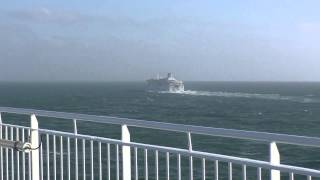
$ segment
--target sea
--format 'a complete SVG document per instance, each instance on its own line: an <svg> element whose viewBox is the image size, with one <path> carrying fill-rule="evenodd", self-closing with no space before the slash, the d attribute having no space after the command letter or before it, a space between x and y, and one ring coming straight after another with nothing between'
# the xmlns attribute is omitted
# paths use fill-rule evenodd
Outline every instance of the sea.
<svg viewBox="0 0 320 180"><path fill-rule="evenodd" d="M1 82L0 87L0 106L70 112L131 118L151 121L155 121L211 127L268 132L320 137L320 83L316 82L185 82L185 91L176 93L164 92L146 92L144 82L82 82L22 83ZM192 135L193 149L220 154L269 161L269 144L263 142L197 135ZM187 134L139 128L129 127L132 141L136 142L183 148L188 148ZM320 149L293 145L278 144L282 164L294 165L316 169L320 169ZM113 125L79 122L78 128L80 133L120 139L120 127ZM72 121L39 117L40 128L47 128L72 132ZM29 125L29 119L24 116L15 116L3 114L3 122L25 125ZM214 177L214 162L206 161L206 167L208 179ZM195 159L195 179L201 179L201 160ZM226 163L220 162L219 166L221 179L227 178ZM234 165L235 172L234 179L241 179L241 166ZM248 179L255 179L256 169L248 167ZM175 173L175 156L170 156L172 164L170 172ZM186 173L188 166L188 160L182 160L182 165ZM143 178L143 159L141 158L141 165L139 177ZM165 161L165 154L160 156L161 161ZM263 171L264 177L268 177L268 171ZM183 178L187 179L188 174L183 172ZM282 173L282 178L287 178L288 174ZM296 176L296 179L306 179L302 176ZM152 171L149 179L153 178ZM161 167L165 173L165 167ZM159 176L165 178L164 174Z"/></svg>

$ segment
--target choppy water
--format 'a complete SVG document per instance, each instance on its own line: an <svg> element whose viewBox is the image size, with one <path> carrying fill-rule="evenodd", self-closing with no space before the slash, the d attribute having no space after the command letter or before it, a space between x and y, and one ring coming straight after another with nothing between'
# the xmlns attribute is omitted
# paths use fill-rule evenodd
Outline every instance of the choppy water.
<svg viewBox="0 0 320 180"><path fill-rule="evenodd" d="M166 92L156 93L144 91L144 83L134 82L113 83L0 83L0 106L19 107L82 113L108 115L174 123L190 124L204 126L230 128L313 136L319 136L320 124L320 83L277 83L267 82L263 83L233 82L186 82L186 91L177 93L170 93ZM193 136L193 148L216 153L220 153L264 160L268 160L268 145L263 143L230 139L201 136ZM279 144L280 155L283 163L320 169L320 157L318 148L305 148ZM185 134L148 130L136 128L131 128L133 141L187 148L187 140ZM84 123L79 125L79 132L116 138L120 138L120 127L92 125ZM40 126L58 129L72 130L71 122L40 118ZM25 124L29 121L19 118L15 118L16 123Z"/></svg>

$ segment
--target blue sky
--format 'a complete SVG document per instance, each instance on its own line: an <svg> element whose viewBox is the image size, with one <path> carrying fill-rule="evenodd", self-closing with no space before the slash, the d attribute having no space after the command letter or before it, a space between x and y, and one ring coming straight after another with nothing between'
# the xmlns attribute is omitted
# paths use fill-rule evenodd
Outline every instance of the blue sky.
<svg viewBox="0 0 320 180"><path fill-rule="evenodd" d="M158 73L174 72L180 79L189 80L222 81L320 81L320 76L320 52L319 45L320 35L320 14L318 9L320 1L274 1L238 1L234 0L218 1L167 0L159 1L96 1L72 0L64 1L60 0L50 1L4 1L0 9L0 45L0 64L4 70L0 72L1 81L49 81L72 80L97 81L120 80L143 80Z"/></svg>

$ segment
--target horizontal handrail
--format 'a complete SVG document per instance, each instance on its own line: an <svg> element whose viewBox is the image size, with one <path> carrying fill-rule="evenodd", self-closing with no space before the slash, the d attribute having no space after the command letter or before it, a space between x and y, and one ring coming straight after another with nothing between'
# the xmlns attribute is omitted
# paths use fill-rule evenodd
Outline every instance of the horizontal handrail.
<svg viewBox="0 0 320 180"><path fill-rule="evenodd" d="M274 142L286 144L301 145L303 146L320 147L320 138L316 137L312 137L292 135L272 133L240 130L219 128L208 127L178 124L150 121L141 120L108 116L104 116L90 115L75 113L60 112L31 109L16 108L8 107L0 107L0 112L5 113L11 113L16 114L29 115L34 114L38 116L65 119L75 119L81 121L112 124L124 125L124 124L128 126L163 130L179 132L189 132L193 134L209 135L212 136L225 137L241 139L245 139L268 142Z"/></svg>
<svg viewBox="0 0 320 180"><path fill-rule="evenodd" d="M197 158L204 158L210 160L216 160L224 162L229 162L237 164L244 164L253 167L257 167L275 170L279 170L282 172L293 173L301 175L304 175L316 177L320 177L320 171L314 169L306 168L295 166L281 164L275 165L265 161L251 159L225 155L213 153L203 152L194 150L192 151L185 149L171 147L155 145L141 143L131 142L124 142L120 140L102 137L88 135L76 134L72 133L53 130L43 129L39 129L40 134L46 134L66 137L71 138L84 139L84 140L101 142L104 143L117 144L123 146L129 146L134 148L138 148L152 150L157 150L161 152L167 152L175 154L178 154L186 156L191 156ZM8 124L3 124L1 125L12 127L28 129L28 127Z"/></svg>

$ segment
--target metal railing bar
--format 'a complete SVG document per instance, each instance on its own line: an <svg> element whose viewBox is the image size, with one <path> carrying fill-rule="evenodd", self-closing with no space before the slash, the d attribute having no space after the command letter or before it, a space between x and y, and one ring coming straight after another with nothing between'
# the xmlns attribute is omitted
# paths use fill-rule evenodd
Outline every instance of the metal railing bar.
<svg viewBox="0 0 320 180"><path fill-rule="evenodd" d="M111 178L111 173L110 168L111 170L110 161L110 145L111 144L107 143L107 166L108 180L112 179Z"/></svg>
<svg viewBox="0 0 320 180"><path fill-rule="evenodd" d="M166 179L169 180L170 178L170 156L169 152L166 152Z"/></svg>
<svg viewBox="0 0 320 180"><path fill-rule="evenodd" d="M145 171L144 172L145 180L148 180L148 149L144 149L144 169Z"/></svg>
<svg viewBox="0 0 320 180"><path fill-rule="evenodd" d="M50 147L49 143L50 145L49 140L49 134L46 134L46 154L47 168L47 180L50 180L50 148L48 147Z"/></svg>
<svg viewBox="0 0 320 180"><path fill-rule="evenodd" d="M79 172L78 167L79 169L78 163L79 159L78 158L78 140L76 137L74 140L74 146L75 160L75 180L78 180L78 176Z"/></svg>
<svg viewBox="0 0 320 180"><path fill-rule="evenodd" d="M206 180L206 165L205 158L202 158L202 180Z"/></svg>
<svg viewBox="0 0 320 180"><path fill-rule="evenodd" d="M119 144L116 144L116 152L115 150L116 156L116 180L119 180L120 178L119 162Z"/></svg>
<svg viewBox="0 0 320 180"><path fill-rule="evenodd" d="M134 165L135 169L135 180L138 180L138 151L137 147L134 147L134 154L135 158L134 159L135 167Z"/></svg>
<svg viewBox="0 0 320 180"><path fill-rule="evenodd" d="M6 126L10 127L23 128L27 130L31 129L31 128L26 126L16 125L4 123L0 123L0 126Z"/></svg>
<svg viewBox="0 0 320 180"><path fill-rule="evenodd" d="M102 152L101 146L101 142L98 142L98 151L99 165L99 180L102 180L102 155L101 152L102 154L101 150Z"/></svg>
<svg viewBox="0 0 320 180"><path fill-rule="evenodd" d="M53 169L54 167L53 171L54 175L54 180L58 179L57 178L57 175L56 171L57 173L56 168L56 135L53 135Z"/></svg>
<svg viewBox="0 0 320 180"><path fill-rule="evenodd" d="M3 147L0 147L0 179L3 180ZM2 125L1 125L0 126L0 140L3 139L3 129ZM1 111L0 113L0 124L1 124L2 124L2 120Z"/></svg>
<svg viewBox="0 0 320 180"><path fill-rule="evenodd" d="M15 165L14 158L14 150L13 149L9 150L11 151L11 179L14 180L15 171L14 170L14 163ZM14 131L13 127L10 127L10 140L13 141L14 139L13 140L14 136L13 138Z"/></svg>
<svg viewBox="0 0 320 180"><path fill-rule="evenodd" d="M243 180L247 180L247 173L246 168L246 164L243 164L242 167L242 178Z"/></svg>
<svg viewBox="0 0 320 180"><path fill-rule="evenodd" d="M145 179L148 179L148 168L147 151L152 150L166 153L167 175L167 179L169 179L169 153L202 159L202 160L206 159L215 161L216 180L218 177L218 161L226 162L230 164L234 163L237 164L241 164L243 168L243 179L246 179L246 166L258 167L258 176L260 170L260 177L261 175L261 167L270 170L277 170L288 173L293 179L293 173L297 174L304 175L310 180L314 177L320 177L320 170L299 167L280 164L272 164L269 162L237 157L211 153L177 148L131 142L124 142L120 140L94 136L77 134L45 129L41 129L38 131L42 134L46 134L48 138L49 135L53 135L53 150L54 179L57 179L56 164L56 136L60 136L60 179L63 179L63 137L72 138L77 138L82 139L83 145L83 177L86 178L85 157L85 141L90 139L91 145L91 177L93 180L93 142L96 141L102 143L115 144L116 148L116 163L117 171L116 178L120 179L119 164L119 146L126 146L144 149L145 155ZM320 138L268 133L216 128L211 128L207 129L206 127L183 125L179 125L180 127L189 128L188 131L181 131L179 129L163 129L165 130L183 132L199 134L203 134L215 136L232 137L238 133L246 133L249 138L244 138L241 135L240 139L263 140L258 136L263 135L271 135L266 139L273 137L280 138L284 138L283 143L290 144L295 144L307 146L313 146L318 147ZM114 120L118 120L122 121L121 124L125 121L131 121L126 125L130 126L143 127L138 124L141 122L151 123L152 129L161 129L166 128L167 125L173 125L173 127L178 124L162 123L154 122L122 118L103 116L95 116L91 115L75 114L76 115L91 116L101 118L108 118ZM19 139L18 127L23 129L23 140L24 138L24 129L26 129L29 136L32 129L27 127L1 123L1 133L3 125L5 128L5 135L6 139L14 140L14 128L17 128L17 133L15 137ZM14 150L10 150L11 161L10 172L9 169L9 151L6 147L6 166L7 180L9 179L9 171L12 179L15 179L14 158ZM31 162L30 153L28 159L29 165L28 164L29 171L29 179L31 179ZM203 169L205 178L205 161L203 161ZM316 142L307 142L310 141L315 138ZM308 140L301 144L300 140ZM45 111L45 112L56 113L60 112ZM78 117L76 118L69 118L72 119L82 119ZM213 131L219 132L213 135ZM298 140L293 140L290 138L297 138ZM271 141L282 142L273 139ZM118 124L118 123L107 122L107 123ZM92 122L92 120L84 120L87 121ZM231 136L227 136L228 132Z"/></svg>
<svg viewBox="0 0 320 180"><path fill-rule="evenodd" d="M217 160L216 159L214 163L216 164L214 164L215 170L215 180L219 180L219 161Z"/></svg>
<svg viewBox="0 0 320 180"><path fill-rule="evenodd" d="M262 170L259 166L257 169L257 180L261 180L262 178L262 173L261 175L262 171L260 170Z"/></svg>
<svg viewBox="0 0 320 180"><path fill-rule="evenodd" d="M64 176L64 170L63 167L64 169L63 162L63 136L60 136L60 180L63 180Z"/></svg>
<svg viewBox="0 0 320 180"><path fill-rule="evenodd" d="M180 180L181 180L181 156L179 153L177 156L177 179Z"/></svg>
<svg viewBox="0 0 320 180"><path fill-rule="evenodd" d="M86 150L85 149L86 147L85 146L86 144L85 139L82 139L82 153L83 151L82 156L82 158L83 162L82 160L83 170L83 180L87 179L86 178L86 158L85 154Z"/></svg>
<svg viewBox="0 0 320 180"><path fill-rule="evenodd" d="M23 180L27 179L26 178L26 174L25 161L25 156L26 158L25 153L26 152L22 152L22 168ZM22 128L22 140L25 141L25 128Z"/></svg>
<svg viewBox="0 0 320 180"><path fill-rule="evenodd" d="M289 173L289 180L294 180L294 174L293 173Z"/></svg>
<svg viewBox="0 0 320 180"><path fill-rule="evenodd" d="M30 180L32 179L31 166L31 153L28 153L28 165L29 179ZM28 132L28 140L30 138L31 134L31 129L28 129L27 134Z"/></svg>
<svg viewBox="0 0 320 180"><path fill-rule="evenodd" d="M193 157L191 156L189 156L189 179L192 180L193 180ZM182 152L181 155L184 155Z"/></svg>
<svg viewBox="0 0 320 180"><path fill-rule="evenodd" d="M76 138L75 137L74 144L75 160L75 180L78 180L79 177L78 176L79 173L78 168L78 160L79 162L78 155L78 139ZM77 134L77 123L76 119L73 119L73 122L74 134Z"/></svg>
<svg viewBox="0 0 320 180"><path fill-rule="evenodd" d="M67 156L68 170L68 180L71 180L71 162L70 157L71 159L70 154L70 139L68 136L67 141Z"/></svg>
<svg viewBox="0 0 320 180"><path fill-rule="evenodd" d="M250 159L224 155L205 152L195 151L189 151L189 150L170 147L153 145L140 143L130 142L123 142L120 140L113 139L94 136L83 135L64 132L55 131L42 129L38 129L40 133L45 133L59 135L64 135L69 137L78 138L89 140L100 141L104 143L110 143L117 144L123 146L123 145L133 147L152 150L157 150L163 152L167 152L184 155L189 157L192 156L199 158L205 158L209 160L216 160L226 162L231 162L237 164L247 164L248 166L265 168L268 169L278 170L286 172L293 172L297 174L306 175L310 175L320 177L320 171L312 169L293 166L287 165L273 165L268 162Z"/></svg>
<svg viewBox="0 0 320 180"><path fill-rule="evenodd" d="M228 164L228 180L232 180L233 176L233 173L232 164L230 161Z"/></svg>
<svg viewBox="0 0 320 180"><path fill-rule="evenodd" d="M158 150L156 150L155 153L155 180L159 180L159 165L158 154Z"/></svg>
<svg viewBox="0 0 320 180"><path fill-rule="evenodd" d="M3 156L3 147L0 147L0 174L1 180L5 179L4 178L3 175L4 177L3 169L4 171L3 165L4 167ZM0 127L0 139L3 139L3 128L1 124ZM0 123L1 121L1 113L0 115Z"/></svg>
<svg viewBox="0 0 320 180"><path fill-rule="evenodd" d="M8 148L5 148L6 163L6 179L9 180L9 170L8 155ZM5 139L8 140L8 128L6 125L5 130Z"/></svg>
<svg viewBox="0 0 320 180"><path fill-rule="evenodd" d="M93 142L91 139L90 144L90 156L91 164L90 162L91 168L91 180L94 180L94 165L93 152L94 154L93 149Z"/></svg>
<svg viewBox="0 0 320 180"><path fill-rule="evenodd" d="M233 138L242 139L247 139L260 141L273 142L306 146L320 147L320 137L311 137L292 135L262 132L239 130L207 127L178 124L160 122L140 120L134 119L113 117L109 116L102 116L73 113L50 111L30 109L15 108L9 107L0 107L0 112L7 113L21 114L25 115L36 114L37 116L58 118L65 119L76 119L82 121L102 123L116 124L120 125L125 124L128 126L140 127L144 128L153 129L181 132L190 132L188 133L216 136Z"/></svg>
<svg viewBox="0 0 320 180"><path fill-rule="evenodd" d="M44 172L43 168L44 170L43 159L43 146L40 146L40 170L41 178L40 176L41 180L45 179L44 178ZM19 173L18 174L19 176Z"/></svg>
<svg viewBox="0 0 320 180"><path fill-rule="evenodd" d="M191 155L189 158L189 180L193 180L193 158ZM190 153L192 150L192 143L191 132L189 131L187 132L188 144L188 149Z"/></svg>

